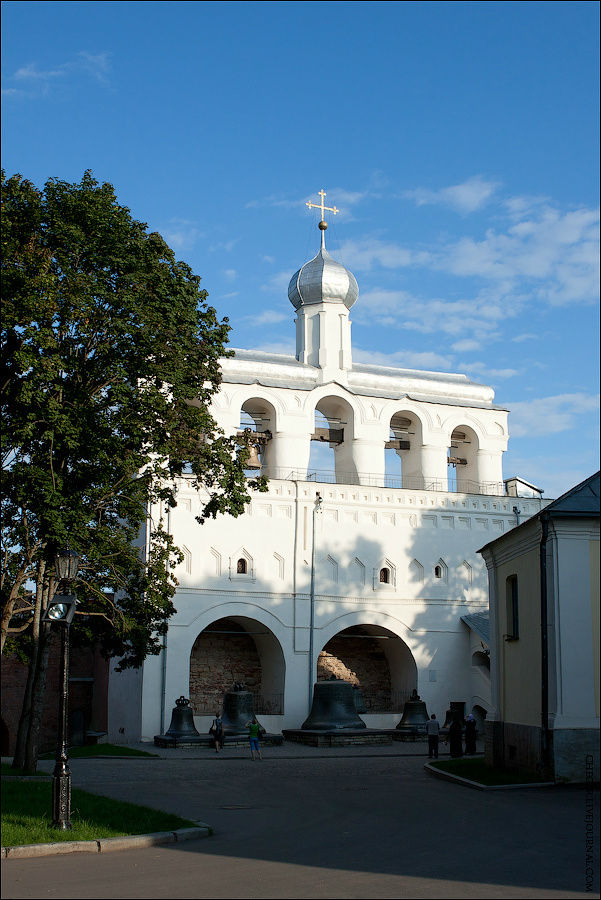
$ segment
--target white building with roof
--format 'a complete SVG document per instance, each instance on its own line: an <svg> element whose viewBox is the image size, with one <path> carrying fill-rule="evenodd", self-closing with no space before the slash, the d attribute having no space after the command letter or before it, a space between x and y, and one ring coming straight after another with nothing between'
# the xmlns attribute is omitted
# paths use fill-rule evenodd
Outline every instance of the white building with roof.
<svg viewBox="0 0 601 900"><path fill-rule="evenodd" d="M269 480L268 492L255 495L244 516L196 523L202 499L182 478L177 507L169 512L169 527L185 558L178 571L179 587L163 653L147 660L142 669L111 678L109 738L120 740L150 739L167 728L176 697L190 696L197 726L202 733L233 681L241 681L256 694L256 710L268 731L299 727L308 714L312 681L338 674L360 686L368 711L363 717L369 727L393 727L399 721L404 701L415 688L440 719L451 702L463 702L466 714L478 705L483 715L491 704L483 680L473 674L474 631L462 617L486 616L488 609L486 569L476 549L516 525L515 499L505 494L501 459L508 442L507 410L494 403L494 391L461 375L353 363L349 313L359 294L355 276L327 253L323 220L320 251L291 278L288 294L296 313L296 356L241 350L222 360L222 383L213 405L214 418L229 435L249 427L256 436L257 463ZM520 497L520 515L525 519L541 510L541 496ZM330 458L316 464L311 451L318 443ZM390 475L389 457L394 457L396 474Z"/></svg>

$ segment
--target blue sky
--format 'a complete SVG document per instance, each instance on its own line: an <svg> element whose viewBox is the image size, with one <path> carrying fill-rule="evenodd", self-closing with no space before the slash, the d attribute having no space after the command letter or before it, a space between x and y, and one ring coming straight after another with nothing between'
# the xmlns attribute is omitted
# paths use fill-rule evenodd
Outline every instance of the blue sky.
<svg viewBox="0 0 601 900"><path fill-rule="evenodd" d="M286 293L289 277L318 250L317 214L304 206L322 187L341 213L329 219L328 250L354 272L361 291L352 313L354 359L428 370L463 372L495 388L497 402L510 408L511 437L504 476L518 473L556 497L599 467L598 107L598 4L593 2L219 2L2 2L3 167L42 185L49 176L78 182L86 168L115 186L120 202L164 237L201 277L218 312L231 318L233 346L294 352L294 314Z"/></svg>

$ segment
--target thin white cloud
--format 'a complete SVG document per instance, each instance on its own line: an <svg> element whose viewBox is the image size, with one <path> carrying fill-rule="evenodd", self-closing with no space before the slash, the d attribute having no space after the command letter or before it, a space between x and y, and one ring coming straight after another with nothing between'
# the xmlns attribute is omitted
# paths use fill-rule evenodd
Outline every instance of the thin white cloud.
<svg viewBox="0 0 601 900"><path fill-rule="evenodd" d="M287 341L273 342L271 341L266 344L260 344L248 349L258 350L262 352L285 355L288 356L295 356L296 352L295 344L291 341Z"/></svg>
<svg viewBox="0 0 601 900"><path fill-rule="evenodd" d="M202 232L193 221L177 218L173 218L168 221L164 227L159 230L161 234L170 247L178 251L189 250L196 244L197 240L204 236Z"/></svg>
<svg viewBox="0 0 601 900"><path fill-rule="evenodd" d="M347 240L341 244L336 254L337 258L344 259L352 271L367 271L377 266L389 269L396 269L411 266L422 266L427 265L434 259L429 251L418 251L389 242L384 242L377 239L370 239L365 241Z"/></svg>
<svg viewBox="0 0 601 900"><path fill-rule="evenodd" d="M249 322L249 324L257 325L276 324L281 322L290 320L290 313L274 310L265 310L256 315L245 317L245 321Z"/></svg>
<svg viewBox="0 0 601 900"><path fill-rule="evenodd" d="M50 68L42 68L35 60L20 67L9 77L9 81L18 84L19 88L11 87L3 89L3 95L9 95L34 96L48 93L54 85L68 81L69 77L76 76L80 79L82 75L86 75L103 85L108 86L110 82L111 54L107 52L94 54L87 51L79 51L73 59Z"/></svg>
<svg viewBox="0 0 601 900"><path fill-rule="evenodd" d="M522 343L531 340L537 340L539 337L539 335L534 333L522 333L511 338L512 342L517 343Z"/></svg>
<svg viewBox="0 0 601 900"><path fill-rule="evenodd" d="M451 357L433 352L418 352L407 350L401 350L391 353L353 348L353 360L360 363L371 364L400 368L412 368L424 370L443 370L451 367Z"/></svg>
<svg viewBox="0 0 601 900"><path fill-rule="evenodd" d="M237 273L236 269L232 268L231 268L224 270L223 274L227 281L234 281L237 277Z"/></svg>
<svg viewBox="0 0 601 900"><path fill-rule="evenodd" d="M214 252L223 251L229 254L234 248L238 242L240 238L234 238L227 241L220 241L213 244L208 247L209 252Z"/></svg>
<svg viewBox="0 0 601 900"><path fill-rule="evenodd" d="M599 410L599 394L589 394L582 392L576 392L538 398L527 401L518 401L506 404L510 410L510 434L514 437L529 437L554 434L573 429L576 424L578 416L583 415L589 416Z"/></svg>
<svg viewBox="0 0 601 900"><path fill-rule="evenodd" d="M500 296L491 290L483 291L475 298L450 301L436 298L430 299L416 297L407 292L376 288L360 295L360 302L353 309L353 319L364 325L385 324L426 334L440 332L459 341L470 341L464 352L469 348L481 347L484 339L491 340L499 336L499 329L503 320L509 316L516 315L520 306L518 299L512 304L502 304Z"/></svg>
<svg viewBox="0 0 601 900"><path fill-rule="evenodd" d="M435 267L461 277L476 277L509 284L519 283L536 299L545 301L553 305L563 305L573 302L592 302L599 297L599 211L584 208L563 214L555 209L544 207L536 218L531 217L515 223L503 234L490 229L483 240L464 237L444 248L435 262Z"/></svg>
<svg viewBox="0 0 601 900"><path fill-rule="evenodd" d="M471 213L483 207L493 195L499 186L497 182L486 180L481 174L468 179L463 183L435 190L420 188L403 192L403 196L414 201L417 206L434 204L447 206L461 213Z"/></svg>
<svg viewBox="0 0 601 900"><path fill-rule="evenodd" d="M577 453L567 461L565 454L561 455L549 453L524 456L513 452L511 441L504 462L505 477L518 475L542 489L547 498L557 498L570 489L583 481L598 469L598 461L595 448L591 448L592 452L581 451Z"/></svg>
<svg viewBox="0 0 601 900"><path fill-rule="evenodd" d="M458 341L457 341L451 345L451 349L456 352L469 352L481 349L481 342L473 339L463 339Z"/></svg>
<svg viewBox="0 0 601 900"><path fill-rule="evenodd" d="M479 361L474 362L462 362L458 365L459 371L465 371L469 373L488 380L494 380L511 378L516 376L522 374L521 370L513 368L492 368L489 363Z"/></svg>
<svg viewBox="0 0 601 900"><path fill-rule="evenodd" d="M324 205L337 208L336 219L342 218L346 221L350 221L352 217L350 212L351 208L369 196L378 196L368 191L351 191L347 189L338 187L327 190L324 200ZM319 204L322 200L317 192L313 192L303 197L290 198L280 194L273 194L264 198L250 200L245 204L245 208L255 208L276 207L288 209L295 209L299 211L308 212L306 203ZM335 214L326 212L326 219L330 218Z"/></svg>
<svg viewBox="0 0 601 900"><path fill-rule="evenodd" d="M292 274L289 270L283 270L270 277L268 281L261 285L261 290L275 292L279 294L286 293Z"/></svg>
<svg viewBox="0 0 601 900"><path fill-rule="evenodd" d="M549 204L550 198L546 196L525 196L517 196L506 198L502 202L510 217L518 220L527 215L535 214L537 210L539 210L541 206Z"/></svg>

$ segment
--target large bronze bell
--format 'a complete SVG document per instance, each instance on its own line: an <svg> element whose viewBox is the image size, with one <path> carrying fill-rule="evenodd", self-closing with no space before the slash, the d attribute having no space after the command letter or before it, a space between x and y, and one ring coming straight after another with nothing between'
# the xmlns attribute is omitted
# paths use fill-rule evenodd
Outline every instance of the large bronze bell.
<svg viewBox="0 0 601 900"><path fill-rule="evenodd" d="M409 700L405 702L402 718L396 728L402 731L413 732L425 732L428 716L427 710L425 702L421 700L415 688Z"/></svg>
<svg viewBox="0 0 601 900"><path fill-rule="evenodd" d="M453 721L457 720L463 723L464 717L465 701L450 701L450 707L446 712L443 728L447 728Z"/></svg>
<svg viewBox="0 0 601 900"><path fill-rule="evenodd" d="M312 708L308 717L301 727L304 730L334 731L344 729L365 729L366 725L358 715L355 704L355 692L351 683L336 679L325 681L319 681L314 684Z"/></svg>
<svg viewBox="0 0 601 900"><path fill-rule="evenodd" d="M193 711L189 700L183 696L176 700L176 705L172 712L172 716L170 725L165 735L166 737L179 739L200 738L200 734L195 727L193 719Z"/></svg>
<svg viewBox="0 0 601 900"><path fill-rule="evenodd" d="M253 719L254 713L253 694L244 688L243 684L237 683L224 695L222 716L224 733L230 736L243 734L248 735L247 723Z"/></svg>

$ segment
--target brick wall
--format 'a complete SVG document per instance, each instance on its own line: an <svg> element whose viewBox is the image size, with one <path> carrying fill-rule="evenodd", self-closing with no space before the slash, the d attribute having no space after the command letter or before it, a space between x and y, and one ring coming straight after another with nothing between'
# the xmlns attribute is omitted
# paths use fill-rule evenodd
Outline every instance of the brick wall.
<svg viewBox="0 0 601 900"><path fill-rule="evenodd" d="M76 739L86 730L106 731L107 711L108 663L101 657L100 653L91 648L72 648L70 655L69 714L75 727L72 737ZM3 655L1 664L2 684L2 755L11 756L14 752L16 737L27 677L27 667L12 655ZM60 675L60 640L55 632L52 636L48 667L44 710L40 733L40 753L54 750L57 742L58 724L58 706Z"/></svg>
<svg viewBox="0 0 601 900"><path fill-rule="evenodd" d="M212 710L215 703L220 704L220 699L226 691L230 690L235 682L242 682L246 688L254 693L260 693L262 688L262 677L260 660L254 640L236 623L226 619L215 622L210 628L199 635L192 649L190 663L190 698L192 706L195 711L207 709ZM231 632L221 634L215 632Z"/></svg>
<svg viewBox="0 0 601 900"><path fill-rule="evenodd" d="M317 670L318 680L327 680L333 675L360 687L369 710L384 707L390 702L391 686L389 665L378 641L367 637L347 637L338 634L328 642L318 657Z"/></svg>

